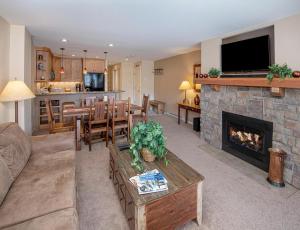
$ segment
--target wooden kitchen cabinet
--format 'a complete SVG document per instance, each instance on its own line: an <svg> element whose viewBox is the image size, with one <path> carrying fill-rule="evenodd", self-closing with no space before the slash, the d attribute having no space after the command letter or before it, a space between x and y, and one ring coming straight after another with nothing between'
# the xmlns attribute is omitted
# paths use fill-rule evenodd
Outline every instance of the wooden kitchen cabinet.
<svg viewBox="0 0 300 230"><path fill-rule="evenodd" d="M63 60L64 74L61 74L61 81L63 82L67 82L72 81L72 59L68 58L64 58Z"/></svg>
<svg viewBox="0 0 300 230"><path fill-rule="evenodd" d="M79 82L77 81L82 81L82 59L78 59L64 58L63 63L65 73L64 74L60 74L61 62L61 58L59 57L54 57L53 60L53 69L55 76L55 81L70 82L75 82L73 81Z"/></svg>
<svg viewBox="0 0 300 230"><path fill-rule="evenodd" d="M60 72L61 64L61 58L57 57L53 57L53 69L55 77L54 81L61 81L61 76Z"/></svg>
<svg viewBox="0 0 300 230"><path fill-rule="evenodd" d="M82 77L82 59L72 59L72 81L76 81L81 82L83 80Z"/></svg>
<svg viewBox="0 0 300 230"><path fill-rule="evenodd" d="M99 73L103 73L105 69L105 67L104 60L102 59L86 59L85 65L86 63L87 72ZM84 69L84 66L83 67Z"/></svg>

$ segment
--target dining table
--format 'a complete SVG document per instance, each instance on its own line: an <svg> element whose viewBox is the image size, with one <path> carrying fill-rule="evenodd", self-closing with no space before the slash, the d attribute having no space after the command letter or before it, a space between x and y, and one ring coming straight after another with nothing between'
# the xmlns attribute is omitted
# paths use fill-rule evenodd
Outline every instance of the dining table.
<svg viewBox="0 0 300 230"><path fill-rule="evenodd" d="M75 147L77 151L80 151L81 149L81 118L90 114L91 109L94 110L94 107L92 106L88 106L90 107L79 107L67 108L63 110L63 116L66 117L73 117L75 120L74 128L75 130ZM144 108L143 107L138 105L132 104L130 104L130 114L132 114L136 111L140 111Z"/></svg>

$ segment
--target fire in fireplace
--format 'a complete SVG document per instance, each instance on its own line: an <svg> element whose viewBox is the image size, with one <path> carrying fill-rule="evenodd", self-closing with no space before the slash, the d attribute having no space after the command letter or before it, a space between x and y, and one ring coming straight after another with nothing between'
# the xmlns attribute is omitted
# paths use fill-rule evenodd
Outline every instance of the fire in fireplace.
<svg viewBox="0 0 300 230"><path fill-rule="evenodd" d="M266 171L268 170L269 160L269 155L268 148L272 146L272 142L273 124L270 122L253 118L230 113L223 111L222 116L223 127L222 134L222 149L262 169Z"/></svg>

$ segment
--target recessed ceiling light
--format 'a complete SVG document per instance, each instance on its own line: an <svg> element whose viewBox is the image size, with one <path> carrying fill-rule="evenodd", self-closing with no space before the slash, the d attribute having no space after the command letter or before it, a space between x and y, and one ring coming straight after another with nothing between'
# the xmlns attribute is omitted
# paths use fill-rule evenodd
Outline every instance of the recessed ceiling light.
<svg viewBox="0 0 300 230"><path fill-rule="evenodd" d="M130 58L125 58L125 61L128 61L129 59Z"/></svg>
<svg viewBox="0 0 300 230"><path fill-rule="evenodd" d="M112 47L115 45L112 43L111 43L107 46Z"/></svg>
<svg viewBox="0 0 300 230"><path fill-rule="evenodd" d="M99 58L99 56L96 56L96 58Z"/></svg>
<svg viewBox="0 0 300 230"><path fill-rule="evenodd" d="M67 39L66 38L62 38L61 42L62 41L63 42L67 42Z"/></svg>
<svg viewBox="0 0 300 230"><path fill-rule="evenodd" d="M72 57L75 57L77 55L73 54L72 53Z"/></svg>

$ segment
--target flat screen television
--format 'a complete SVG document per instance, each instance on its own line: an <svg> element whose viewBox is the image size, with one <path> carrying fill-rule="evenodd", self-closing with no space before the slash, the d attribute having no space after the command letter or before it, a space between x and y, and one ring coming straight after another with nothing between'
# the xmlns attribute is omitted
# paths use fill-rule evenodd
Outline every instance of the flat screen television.
<svg viewBox="0 0 300 230"><path fill-rule="evenodd" d="M104 73L88 73L84 75L84 86L86 90L91 91L104 91Z"/></svg>
<svg viewBox="0 0 300 230"><path fill-rule="evenodd" d="M268 66L270 65L270 49L269 34L264 36L258 37L240 41L226 44L223 44L221 48L221 54L222 70L226 75L226 73L247 72L251 72L264 71L268 70Z"/></svg>

